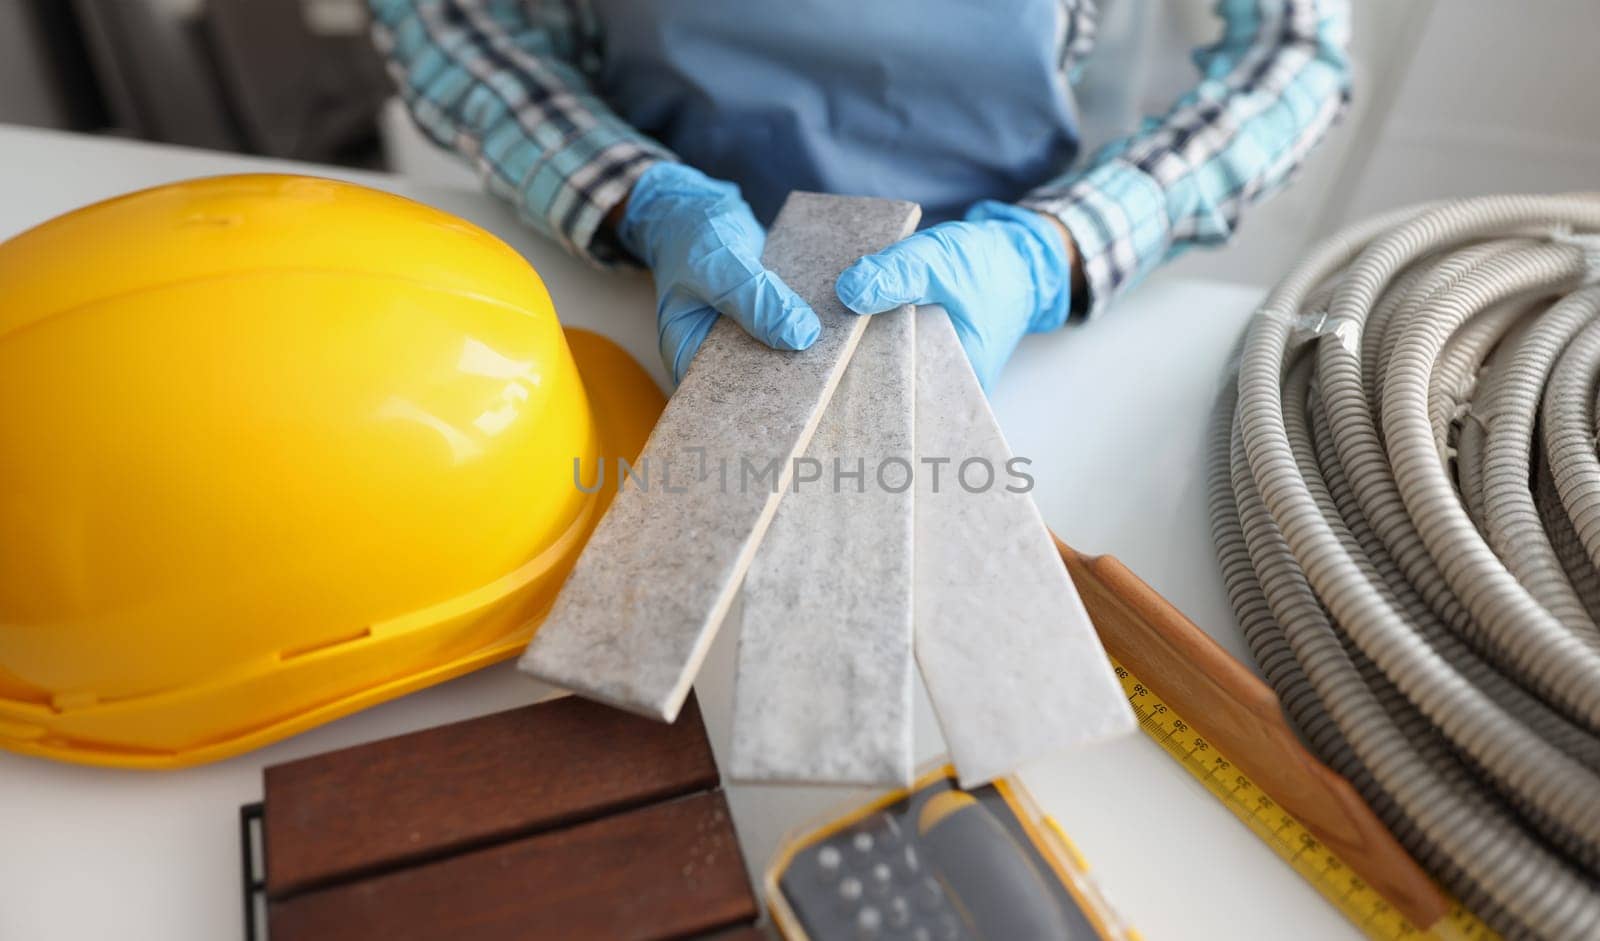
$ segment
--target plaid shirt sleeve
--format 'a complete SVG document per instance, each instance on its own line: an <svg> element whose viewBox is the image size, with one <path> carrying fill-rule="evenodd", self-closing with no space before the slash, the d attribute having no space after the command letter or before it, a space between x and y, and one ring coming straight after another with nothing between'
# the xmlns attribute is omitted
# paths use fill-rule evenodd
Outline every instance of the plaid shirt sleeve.
<svg viewBox="0 0 1600 941"><path fill-rule="evenodd" d="M624 122L598 98L587 79L596 65L594 26L574 4L549 0L371 0L374 39L417 124L434 141L473 162L490 190L512 202L525 220L579 256L601 265L628 258L600 223L621 202L644 170L659 161L677 159L667 150Z"/></svg>
<svg viewBox="0 0 1600 941"><path fill-rule="evenodd" d="M1349 0L1218 0L1217 11L1226 24L1221 41L1196 53L1203 80L1163 118L1146 120L1138 132L1101 150L1084 169L1046 184L1023 198L1021 205L1059 218L1077 243L1090 295L1073 307L1094 315L1153 269L1193 245L1222 243L1232 236L1244 207L1282 186L1345 108L1349 99Z"/></svg>

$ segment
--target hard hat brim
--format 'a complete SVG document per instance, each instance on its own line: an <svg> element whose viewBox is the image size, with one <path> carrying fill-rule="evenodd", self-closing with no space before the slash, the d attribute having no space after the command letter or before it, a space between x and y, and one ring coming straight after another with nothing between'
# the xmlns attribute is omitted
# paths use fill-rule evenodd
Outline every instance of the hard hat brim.
<svg viewBox="0 0 1600 941"><path fill-rule="evenodd" d="M366 708L445 681L520 654L548 612L553 593L531 614L523 608L514 620L499 618L479 645L435 665L362 688L211 741L176 750L135 750L101 739L87 731L97 725L95 713L106 719L131 708L149 708L152 703L109 702L73 711L70 729L52 707L0 701L0 746L14 752L79 764L148 770L176 769L222 760L259 748ZM579 328L565 328L565 335L585 390L603 455L637 458L665 404L665 396L642 367L610 339ZM351 643L309 654L284 669L330 669L335 657L351 655L357 646L416 642L428 626L474 614L495 594L493 584L469 595L407 616L403 629L387 630L379 624ZM615 492L615 479L597 493L592 506L548 552L527 564L544 572L551 584L559 586ZM205 691L192 689L175 693L173 699L184 700L203 701ZM224 686L230 679L220 676L216 683Z"/></svg>

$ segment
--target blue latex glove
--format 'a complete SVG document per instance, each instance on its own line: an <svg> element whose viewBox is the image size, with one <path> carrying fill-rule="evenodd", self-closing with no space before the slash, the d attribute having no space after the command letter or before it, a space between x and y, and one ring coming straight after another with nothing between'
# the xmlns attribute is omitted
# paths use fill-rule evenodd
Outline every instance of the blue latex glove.
<svg viewBox="0 0 1600 941"><path fill-rule="evenodd" d="M985 201L972 206L962 221L945 222L913 235L878 253L864 257L843 272L835 284L839 300L852 311L863 314L885 312L906 304L940 304L946 309L981 384L987 391L1025 333L1043 332L1063 325L1071 308L1070 256L1061 232L1040 214L1001 202Z"/></svg>
<svg viewBox="0 0 1600 941"><path fill-rule="evenodd" d="M636 181L616 233L622 245L652 270L658 297L658 328L661 356L675 383L680 381L720 313L731 317L753 337L778 350L805 350L817 339L821 328L815 312L776 275L763 267L760 259L767 235L734 185L716 180L684 164L663 162L652 166Z"/></svg>

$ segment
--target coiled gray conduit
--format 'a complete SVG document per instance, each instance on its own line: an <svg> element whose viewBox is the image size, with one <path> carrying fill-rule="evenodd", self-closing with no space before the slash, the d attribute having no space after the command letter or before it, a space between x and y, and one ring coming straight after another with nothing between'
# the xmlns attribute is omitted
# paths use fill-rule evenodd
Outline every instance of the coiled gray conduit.
<svg viewBox="0 0 1600 941"><path fill-rule="evenodd" d="M1312 749L1352 782L1420 863L1507 937L1600 938L1600 456L1596 452L1600 345L1600 196L1494 197L1403 210L1353 227L1322 243L1274 289L1246 330L1234 382L1222 394L1210 460L1212 525L1228 593L1254 655Z"/></svg>

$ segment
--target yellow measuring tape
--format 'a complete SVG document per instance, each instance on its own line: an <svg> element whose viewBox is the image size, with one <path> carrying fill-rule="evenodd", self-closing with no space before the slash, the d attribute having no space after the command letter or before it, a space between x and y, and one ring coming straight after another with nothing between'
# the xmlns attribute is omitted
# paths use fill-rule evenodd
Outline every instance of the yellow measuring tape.
<svg viewBox="0 0 1600 941"><path fill-rule="evenodd" d="M1287 813L1139 679L1113 658L1111 663L1144 732L1155 741L1369 938L1379 941L1427 938L1428 932L1412 924L1291 815ZM1456 901L1447 920L1452 937L1474 941L1499 941L1499 935Z"/></svg>

